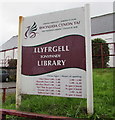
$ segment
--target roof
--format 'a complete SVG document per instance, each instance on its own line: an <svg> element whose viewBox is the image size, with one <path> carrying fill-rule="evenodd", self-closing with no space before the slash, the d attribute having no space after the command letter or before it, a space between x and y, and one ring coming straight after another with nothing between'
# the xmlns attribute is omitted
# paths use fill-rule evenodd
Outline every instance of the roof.
<svg viewBox="0 0 115 120"><path fill-rule="evenodd" d="M3 50L11 49L17 47L18 43L18 36L16 36L18 35L14 36L6 42L1 46L0 47L0 51Z"/></svg>

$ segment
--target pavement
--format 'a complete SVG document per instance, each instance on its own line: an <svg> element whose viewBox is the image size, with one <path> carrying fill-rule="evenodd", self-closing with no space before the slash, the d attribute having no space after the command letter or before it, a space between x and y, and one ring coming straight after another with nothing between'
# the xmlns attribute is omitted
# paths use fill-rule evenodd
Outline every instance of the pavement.
<svg viewBox="0 0 115 120"><path fill-rule="evenodd" d="M0 88L5 88L12 87L16 87L16 82L0 82ZM6 89L6 93L15 93L16 89L12 88L14 89ZM0 93L4 92L3 91L3 89L0 89Z"/></svg>

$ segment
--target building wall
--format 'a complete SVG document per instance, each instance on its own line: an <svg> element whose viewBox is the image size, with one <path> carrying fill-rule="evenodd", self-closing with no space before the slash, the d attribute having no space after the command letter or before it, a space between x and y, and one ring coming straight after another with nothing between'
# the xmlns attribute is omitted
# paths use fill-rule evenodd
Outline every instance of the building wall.
<svg viewBox="0 0 115 120"><path fill-rule="evenodd" d="M95 17L94 16L91 20L91 31L93 35L95 34L104 33L113 32L114 31L113 24L113 16L115 13L112 13L104 15Z"/></svg>

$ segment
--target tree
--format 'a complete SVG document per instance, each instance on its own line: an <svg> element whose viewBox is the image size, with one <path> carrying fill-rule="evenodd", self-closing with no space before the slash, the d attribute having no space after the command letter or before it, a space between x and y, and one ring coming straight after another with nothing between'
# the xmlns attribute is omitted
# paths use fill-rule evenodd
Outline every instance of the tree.
<svg viewBox="0 0 115 120"><path fill-rule="evenodd" d="M10 59L8 62L9 66L7 67L12 67L16 68L17 66L17 60L15 59Z"/></svg>
<svg viewBox="0 0 115 120"><path fill-rule="evenodd" d="M10 59L8 62L9 66L7 67L9 68L8 71L9 71L9 75L10 81L16 81L16 74L17 68L16 70L17 64L17 59Z"/></svg>
<svg viewBox="0 0 115 120"><path fill-rule="evenodd" d="M100 38L95 38L97 39L93 39L92 42L92 47L93 61L93 68L98 68L107 67L108 65L109 60L109 56L105 56L108 55L109 55L109 47L107 43L106 45L106 41Z"/></svg>

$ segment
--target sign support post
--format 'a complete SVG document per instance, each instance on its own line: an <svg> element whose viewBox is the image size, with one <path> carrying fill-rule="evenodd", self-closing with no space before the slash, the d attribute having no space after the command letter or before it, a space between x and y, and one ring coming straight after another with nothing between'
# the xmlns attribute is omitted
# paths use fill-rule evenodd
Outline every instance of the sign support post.
<svg viewBox="0 0 115 120"><path fill-rule="evenodd" d="M90 14L90 6L91 5L87 4L85 6L85 23L86 21L85 26L86 41L86 69L87 73L86 71L87 76L86 74L87 86L87 113L89 114L93 114L93 88L92 73L92 53L91 40L91 36L90 38L91 34L91 29Z"/></svg>
<svg viewBox="0 0 115 120"><path fill-rule="evenodd" d="M21 77L20 79L21 73L21 52L22 54L21 50L22 52L21 47L22 49L21 45L21 41L22 29L22 24L23 18L21 15L19 18L19 27L18 40L18 53L17 66L17 75L16 88L16 108L18 108L21 104L21 94L20 81Z"/></svg>

